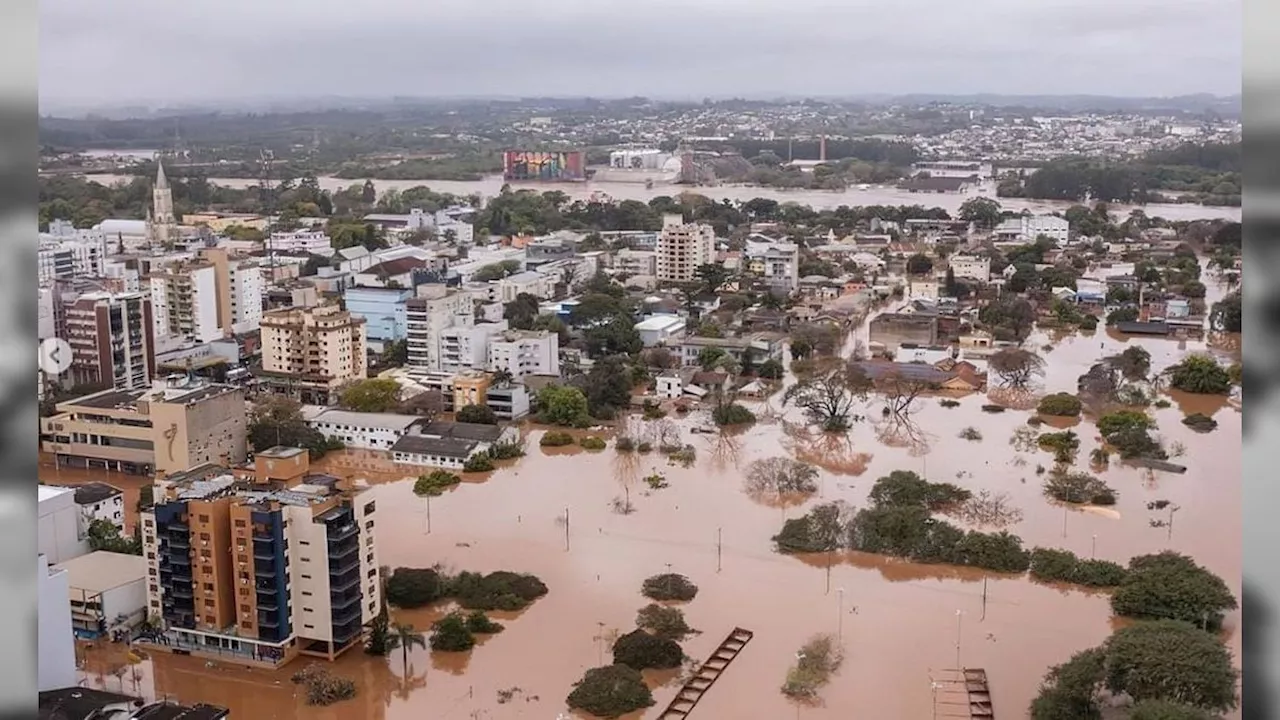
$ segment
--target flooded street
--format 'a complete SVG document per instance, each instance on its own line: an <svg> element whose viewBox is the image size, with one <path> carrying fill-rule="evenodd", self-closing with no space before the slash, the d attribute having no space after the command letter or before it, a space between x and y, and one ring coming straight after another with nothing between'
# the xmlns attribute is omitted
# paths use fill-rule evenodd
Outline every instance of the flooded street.
<svg viewBox="0 0 1280 720"><path fill-rule="evenodd" d="M278 673L207 666L199 659L163 656L137 664L137 689L145 696L222 703L238 718L555 718L574 680L609 656L605 635L632 630L636 612L648 602L639 592L644 577L669 571L686 574L701 590L684 608L689 624L702 632L682 643L687 654L701 661L736 626L754 631L755 637L700 703L699 718L927 718L932 714L930 672L961 665L987 669L998 717L1023 717L1046 668L1103 641L1113 629L1107 593L1052 586L969 568L923 566L855 552L797 558L774 553L770 539L783 523L819 502L840 499L861 507L874 480L894 470L911 470L973 490L1006 493L1024 516L1009 528L1029 547L1054 547L1117 562L1169 548L1191 555L1240 592L1240 412L1222 399L1173 395L1169 408L1151 410L1167 448L1186 448L1174 461L1189 467L1183 476L1128 467L1115 460L1100 475L1120 496L1112 514L1066 509L1045 499L1035 467L1053 465L1050 451L1017 451L1009 440L1029 417L1028 411L982 412L989 398L975 394L946 409L934 398L921 399L908 424L885 426L874 398L846 438L802 431L800 415L773 400L748 404L763 420L741 434L692 434L688 428L707 424L701 412L677 423L697 452L697 463L686 469L660 456L544 449L537 445L542 429L530 428L526 457L432 499L429 534L425 502L412 494L413 468L396 467L378 453L353 451L331 455L317 465L326 472L369 479L379 500L379 546L383 565L534 573L551 591L520 614L494 614L507 628L461 656L412 650L407 674L398 650L383 659L350 652L333 667L361 687L357 699L322 709L306 707L287 677L307 663L302 659ZM1076 378L1100 357L1139 343L1151 353L1153 371L1162 369L1204 343L1115 337L1101 331L1062 339L1034 336L1028 348L1052 344L1040 393L1076 390ZM821 492L802 506L756 502L743 491L743 470L751 461L783 454L822 463ZM800 645L820 631L841 635L847 659L816 707L796 707L778 691ZM117 647L87 652L86 682L133 691L134 676L110 674L123 660ZM655 708L632 717L656 717L680 685L669 672L655 679ZM1076 467L1084 470L1098 438L1088 418L1073 427L1082 440ZM1211 415L1220 425L1213 433L1198 435L1179 422L1190 411ZM395 613L393 619L425 629L443 608ZM1149 525L1169 512L1146 509L1156 499L1180 506L1173 530ZM1227 616L1228 647L1239 657L1239 612ZM651 491L641 478L656 471L664 474L670 486ZM629 516L615 513L613 501L627 495L635 509ZM980 431L980 442L957 436L967 426ZM502 703L499 690L521 689Z"/></svg>
<svg viewBox="0 0 1280 720"><path fill-rule="evenodd" d="M675 185L657 185L647 189L643 183L593 181L580 183L512 183L514 189L556 190L565 193L571 201L586 200L595 193L603 193L617 201L634 200L646 202L657 196L672 196L688 191L719 201L725 199L742 202L755 198L767 198L782 202L794 202L822 210L840 206L903 205L921 205L927 208L941 207L954 214L964 201L979 195L997 199L1004 210L1016 212L1027 210L1036 213L1060 212L1077 203L1012 198L995 198L995 186L988 181L977 192L962 194L935 194L913 193L888 186L873 186L865 189L851 188L841 191L790 189L737 185L694 187ZM1219 218L1240 221L1242 213L1241 207L1221 207L1190 204L1152 204L1141 206L1111 204L1111 212L1122 218L1132 210L1141 208L1148 216L1176 220L1211 219ZM478 194L484 199L497 195L505 183L499 174L477 181L413 180L373 180L378 191L426 186L435 191L463 196ZM318 179L321 189L333 191L364 183L364 179L344 179L322 175ZM257 185L257 179L239 178L210 178L210 182L226 187L243 188ZM91 180L104 184L132 181L132 175L89 175Z"/></svg>

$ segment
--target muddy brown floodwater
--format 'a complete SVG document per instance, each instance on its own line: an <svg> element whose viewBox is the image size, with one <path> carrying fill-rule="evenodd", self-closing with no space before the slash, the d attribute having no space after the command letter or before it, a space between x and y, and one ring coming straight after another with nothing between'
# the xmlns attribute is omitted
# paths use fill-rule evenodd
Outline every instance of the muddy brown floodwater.
<svg viewBox="0 0 1280 720"><path fill-rule="evenodd" d="M901 468L973 489L1008 494L1023 516L1011 529L1030 547L1047 545L1126 564L1132 556L1170 548L1191 555L1240 591L1240 412L1224 400L1174 394L1169 408L1152 410L1168 447L1184 447L1185 475L1154 473L1113 462L1101 475L1120 495L1113 513L1086 512L1046 502L1034 468L1053 464L1049 452L1016 452L1009 439L1029 418L1025 411L981 412L987 398L973 394L949 410L933 399L921 400L908 429L861 422L843 439L797 431L800 417L771 400L765 421L734 436L691 434L706 421L698 412L678 422L699 456L688 469L659 457L543 450L537 444L541 429L531 430L527 457L432 500L431 533L426 531L424 502L411 493L413 469L394 466L376 452L346 452L326 458L320 466L332 473L369 478L379 496L381 563L388 565L530 572L545 580L551 592L520 614L499 616L508 628L462 656L412 650L407 674L398 651L385 659L349 653L333 669L360 684L359 698L325 709L306 708L287 678L302 662L276 673L207 666L197 659L162 656L136 664L138 693L228 705L236 718L556 718L572 683L609 654L603 636L633 628L643 578L668 570L688 575L701 590L684 608L689 623L702 632L683 643L687 655L704 659L735 625L755 631L755 637L699 705L698 718L924 718L932 716L931 672L961 665L986 668L999 717L1023 717L1046 668L1104 640L1114 628L1107 595L969 569L918 565L860 553L798 558L773 553L770 539L783 522L815 503L839 498L860 506L875 478ZM1062 338L1034 337L1033 347L1053 343L1041 392L1075 391L1076 378L1098 358L1135 343L1148 349L1158 370L1206 344L1158 339L1117 338L1101 332ZM753 460L782 454L826 460L819 495L800 507L756 502L742 490L742 469ZM840 635L847 659L816 707L796 708L778 690L799 646L820 631ZM134 689L131 673L118 680L109 670L122 662L117 648L85 652L87 682ZM655 717L680 685L672 673L651 677L658 706L629 717ZM1189 412L1203 412L1219 422L1216 432L1197 435L1179 422ZM1169 513L1149 511L1146 504L1162 498L1179 507L1172 532L1149 524ZM1084 468L1098 439L1088 418L1074 429L1082 436L1078 464ZM444 609L394 613L397 619L425 629ZM1240 654L1239 612L1227 618L1227 643ZM665 475L670 487L651 491L641 478L655 470ZM614 501L626 494L635 511L616 513ZM966 426L979 430L981 442L957 437ZM499 691L520 688L510 701L499 702Z"/></svg>

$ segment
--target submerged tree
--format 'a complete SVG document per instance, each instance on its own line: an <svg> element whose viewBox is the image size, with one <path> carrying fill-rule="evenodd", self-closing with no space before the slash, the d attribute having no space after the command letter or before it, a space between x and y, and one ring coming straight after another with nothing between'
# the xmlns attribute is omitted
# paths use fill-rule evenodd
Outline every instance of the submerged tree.
<svg viewBox="0 0 1280 720"><path fill-rule="evenodd" d="M804 410L812 421L820 424L825 431L835 432L846 430L851 426L853 411L857 402L866 398L869 387L864 373L848 366L844 366L815 375L797 383L786 390L782 400L783 405L791 404Z"/></svg>
<svg viewBox="0 0 1280 720"><path fill-rule="evenodd" d="M1021 348L1004 348L993 354L988 361L989 367L999 378L1002 385L1009 388L1019 389L1027 387L1034 378L1044 374L1045 362L1039 355L1032 351Z"/></svg>
<svg viewBox="0 0 1280 720"><path fill-rule="evenodd" d="M814 466L786 457L774 457L754 461L747 467L745 485L748 494L756 496L780 496L789 494L808 495L818 491L817 478L819 473Z"/></svg>

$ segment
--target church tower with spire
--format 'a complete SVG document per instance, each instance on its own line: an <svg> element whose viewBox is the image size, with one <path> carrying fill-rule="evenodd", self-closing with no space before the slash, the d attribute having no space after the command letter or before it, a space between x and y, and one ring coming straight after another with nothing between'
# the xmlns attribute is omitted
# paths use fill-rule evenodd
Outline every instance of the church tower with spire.
<svg viewBox="0 0 1280 720"><path fill-rule="evenodd" d="M176 222L173 211L173 203L172 192L166 176L162 161L158 157L157 162L158 170L156 179L153 189L153 207L151 221L152 235L151 239L154 244L167 245L174 241L177 233Z"/></svg>

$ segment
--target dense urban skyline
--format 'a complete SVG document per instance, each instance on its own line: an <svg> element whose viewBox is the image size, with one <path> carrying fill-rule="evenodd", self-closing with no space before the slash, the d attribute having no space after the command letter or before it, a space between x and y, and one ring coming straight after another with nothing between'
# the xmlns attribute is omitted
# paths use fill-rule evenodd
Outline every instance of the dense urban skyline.
<svg viewBox="0 0 1280 720"><path fill-rule="evenodd" d="M354 8L329 0L257 2L238 0L176 4L147 0L105 4L76 0L55 0L41 5L40 94L43 107L141 102L191 103L254 97L292 98L324 96L646 95L651 97L852 95L878 93L1090 94L1120 96L1231 95L1239 92L1242 65L1240 0L1107 3L1097 0L1033 3L986 0L960 5L913 0L891 4L766 0L735 3L731 13L711 0L594 4L578 0L533 4L501 0L478 3L444 0L427 5L400 0L372 0ZM448 74L433 74L430 68L449 68Z"/></svg>

